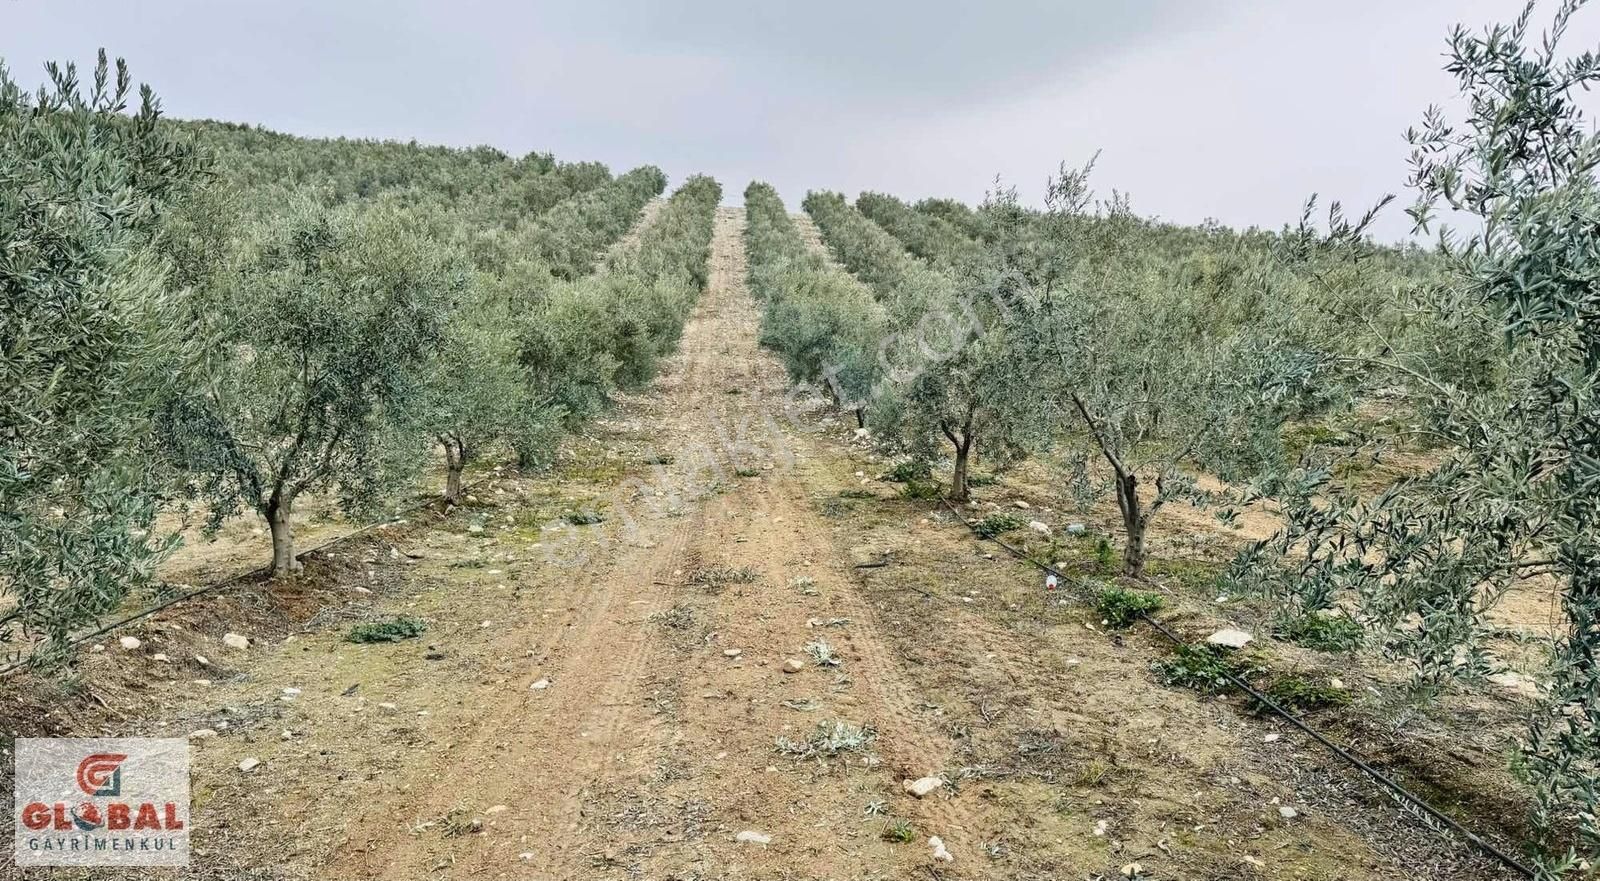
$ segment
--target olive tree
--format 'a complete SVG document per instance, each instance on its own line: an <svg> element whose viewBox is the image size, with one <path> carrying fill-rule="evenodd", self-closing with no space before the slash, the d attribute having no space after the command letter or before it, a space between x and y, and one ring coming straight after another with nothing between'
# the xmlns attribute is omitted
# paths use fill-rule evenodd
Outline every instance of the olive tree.
<svg viewBox="0 0 1600 881"><path fill-rule="evenodd" d="M205 366L164 412L164 435L175 460L193 476L191 490L210 503L213 527L245 506L268 520L273 544L272 571L280 577L297 571L291 516L296 501L306 493L333 489L347 512L367 509L413 471L424 432L427 372L444 344L449 311L468 286L468 274L456 255L418 235L395 207L325 209L302 204L264 222L247 251L213 273L209 284L195 291L192 306L208 348Z"/></svg>
<svg viewBox="0 0 1600 881"><path fill-rule="evenodd" d="M1149 225L1132 214L1124 200L1114 199L1091 212L1086 171L1066 169L1051 180L1042 215L1019 211L1004 194L985 210L998 226L1010 225L997 265L1012 359L1010 397L1035 403L1041 418L1032 442L1041 453L1061 453L1070 466L1074 492L1087 504L1108 488L1115 497L1124 535L1123 572L1141 578L1148 557L1147 534L1157 514L1174 499L1210 502L1196 481L1201 471L1236 480L1281 463L1280 428L1304 394L1315 361L1298 348L1293 309L1281 309L1267 274L1246 272L1236 282L1241 288L1265 288L1233 299L1254 306L1222 311L1174 264L1149 246Z"/></svg>
<svg viewBox="0 0 1600 881"><path fill-rule="evenodd" d="M1532 5L1512 24L1474 33L1458 27L1450 36L1447 68L1459 81L1467 117L1456 123L1435 107L1410 134L1416 203L1409 210L1420 231L1430 230L1446 211L1467 221L1461 233L1440 227L1440 249L1450 268L1450 278L1419 303L1419 318L1447 328L1491 327L1499 338L1491 368L1462 371L1456 352L1419 345L1377 356L1357 356L1350 380L1398 388L1443 452L1440 465L1397 482L1372 499L1299 491L1287 511L1299 535L1291 552L1280 540L1260 562L1239 567L1277 581L1304 576L1359 596L1363 610L1383 620L1404 617L1424 675L1434 678L1459 671L1454 659L1468 646L1468 672L1481 672L1489 660L1478 648L1479 615L1497 596L1534 578L1556 586L1564 616L1554 648L1548 685L1532 718L1517 762L1534 795L1533 825L1541 878L1564 878L1600 856L1600 738L1595 721L1600 711L1600 267L1600 138L1581 112L1578 92L1600 82L1600 55L1591 50L1567 58L1559 46L1579 2L1566 0L1541 39L1531 32Z"/></svg>
<svg viewBox="0 0 1600 881"><path fill-rule="evenodd" d="M165 394L172 370L187 354L180 315L166 287L167 267L151 247L170 204L202 171L189 141L159 121L159 104L147 87L134 114L126 114L133 85L121 60L112 69L102 51L86 95L74 66L48 65L49 84L30 96L0 67L0 387L0 591L17 603L2 619L45 637L43 655L58 655L73 628L115 607L131 589L147 582L168 543L151 535L162 475L151 452L151 414Z"/></svg>

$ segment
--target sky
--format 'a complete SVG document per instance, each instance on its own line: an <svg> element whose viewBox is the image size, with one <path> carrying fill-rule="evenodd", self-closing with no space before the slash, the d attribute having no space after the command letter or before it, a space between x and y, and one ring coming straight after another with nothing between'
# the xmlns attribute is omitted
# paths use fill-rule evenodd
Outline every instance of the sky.
<svg viewBox="0 0 1600 881"><path fill-rule="evenodd" d="M0 0L0 54L15 79L35 85L46 59L92 61L97 47L127 59L136 79L153 85L169 115L253 123L293 134L406 139L453 145L489 144L513 154L547 150L566 160L602 160L617 170L652 162L677 180L699 171L717 176L733 201L751 178L771 182L794 209L808 188L980 200L997 179L1034 203L1062 160L1077 166L1099 151L1093 184L1127 193L1138 212L1185 224L1211 218L1236 226L1276 227L1295 218L1312 192L1359 209L1390 192L1405 196L1405 132L1433 102L1451 109L1456 84L1442 69L1446 34L1458 22L1474 28L1515 18L1521 0L1127 0L806 0L592 0L558 3L523 0L137 0ZM1600 44L1600 7L1580 15L1570 45L1574 50ZM1381 239L1400 239L1410 228L1397 203L1375 229Z"/></svg>

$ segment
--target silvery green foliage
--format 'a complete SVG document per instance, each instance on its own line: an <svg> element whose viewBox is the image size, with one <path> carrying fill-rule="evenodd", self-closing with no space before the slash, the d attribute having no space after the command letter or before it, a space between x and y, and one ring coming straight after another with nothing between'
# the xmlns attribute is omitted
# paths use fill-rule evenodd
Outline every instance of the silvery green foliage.
<svg viewBox="0 0 1600 881"><path fill-rule="evenodd" d="M636 248L612 256L603 272L548 287L541 282L542 265L534 262L509 267L505 293L514 310L517 358L525 389L525 413L540 414L536 424L527 424L513 442L524 466L546 462L559 430L569 430L600 413L615 389L640 385L653 377L660 358L675 349L684 323L706 283L713 215L721 196L720 186L709 177L695 176L684 183L641 234Z"/></svg>
<svg viewBox="0 0 1600 881"><path fill-rule="evenodd" d="M1028 418L1024 399L1001 393L1014 366L1000 313L1003 306L983 264L951 254L936 267L908 252L898 240L833 193L812 192L804 202L834 256L872 290L887 315L887 332L879 347L882 376L874 391L874 424L881 440L893 439L914 456L929 457L936 446L947 442L953 450L954 466L950 497L966 501L969 458L979 442L994 453L1007 449L1019 421Z"/></svg>
<svg viewBox="0 0 1600 881"><path fill-rule="evenodd" d="M1419 297L1417 317L1470 343L1484 326L1498 331L1492 363L1463 355L1471 346L1405 345L1388 354L1356 356L1360 379L1398 389L1446 453L1437 468L1398 482L1370 502L1319 494L1317 477L1300 477L1290 496L1291 529L1272 549L1288 569L1241 564L1241 569L1276 580L1308 579L1319 585L1311 600L1347 590L1360 597L1363 614L1417 661L1422 677L1484 668L1489 661L1479 648L1484 611L1504 592L1535 577L1558 586L1565 619L1553 656L1551 681L1530 724L1519 764L1535 795L1533 822L1543 877L1563 877L1582 858L1600 857L1600 731L1594 723L1600 704L1600 368L1600 141L1579 109L1577 92L1600 80L1600 58L1592 51L1564 58L1557 47L1579 2L1562 2L1543 37L1532 33L1532 5L1510 26L1452 33L1447 69L1458 78L1468 114L1457 123L1435 108L1410 135L1416 203L1409 211L1422 231L1437 223L1441 207L1464 219L1464 232L1440 234L1450 282Z"/></svg>
<svg viewBox="0 0 1600 881"><path fill-rule="evenodd" d="M896 197L880 193L864 192L856 200L856 209L903 243L913 254L937 265L960 266L981 259L982 248L975 238L942 217L917 211Z"/></svg>
<svg viewBox="0 0 1600 881"><path fill-rule="evenodd" d="M598 188L582 193L555 206L533 226L521 244L534 256L544 262L554 277L570 281L589 274L606 246L620 237L633 225L646 202L660 194L666 186L666 176L655 166L641 166Z"/></svg>
<svg viewBox="0 0 1600 881"><path fill-rule="evenodd" d="M172 370L186 354L176 311L166 288L167 266L150 247L169 204L194 180L200 168L188 139L160 124L158 102L146 87L136 113L125 115L132 84L120 59L112 71L102 51L86 96L74 67L48 66L49 84L28 96L0 66L0 388L0 584L0 592L16 604L1 619L5 639L16 625L43 638L41 657L58 658L72 630L115 607L130 590L147 583L168 544L151 533L160 486L150 443L151 413L163 396Z"/></svg>
<svg viewBox="0 0 1600 881"><path fill-rule="evenodd" d="M442 343L427 369L424 396L419 409L421 426L444 452L446 469L445 503L460 503L464 468L498 446L514 448L520 443L544 443L554 415L527 404L522 373L517 363L514 324L507 303L484 295L482 286L473 286L466 299L453 310Z"/></svg>
<svg viewBox="0 0 1600 881"><path fill-rule="evenodd" d="M1302 347L1304 334L1279 280L1269 273L1262 256L1243 251L1222 254L1238 268L1224 279L1194 270L1202 264L1163 253L1160 226L1134 216L1118 196L1091 211L1086 169L1065 168L1051 183L1042 215L1021 209L1012 193L998 193L982 211L991 230L1011 352L1010 397L1031 402L1040 418L1031 442L1036 450L1065 460L1081 497L1098 497L1086 462L1098 459L1110 477L1098 489L1114 493L1124 526L1124 572L1138 578L1146 560L1145 534L1157 513L1174 498L1209 504L1212 495L1198 489L1193 476L1203 469L1230 481L1282 465L1279 430L1289 416L1301 410L1316 364Z"/></svg>
<svg viewBox="0 0 1600 881"><path fill-rule="evenodd" d="M400 210L391 205L329 209L302 203L261 221L239 253L212 274L207 285L192 291L190 305L208 357L163 414L163 432L174 460L192 475L191 489L210 504L212 526L245 507L268 519L274 530L274 570L281 575L295 569L288 515L304 493L333 489L346 511L368 511L415 469L427 399L425 381L432 357L443 347L449 312L469 287L469 271L458 255L416 233Z"/></svg>
<svg viewBox="0 0 1600 881"><path fill-rule="evenodd" d="M750 288L762 307L761 343L779 354L792 380L817 386L836 403L862 415L879 380L878 347L885 333L886 316L882 307L856 278L834 267L807 246L772 186L754 181L745 189L746 237Z"/></svg>

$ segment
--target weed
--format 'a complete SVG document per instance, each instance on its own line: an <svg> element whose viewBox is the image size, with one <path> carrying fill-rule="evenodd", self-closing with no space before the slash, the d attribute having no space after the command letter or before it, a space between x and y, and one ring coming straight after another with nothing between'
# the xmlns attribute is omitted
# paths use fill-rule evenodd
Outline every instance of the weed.
<svg viewBox="0 0 1600 881"><path fill-rule="evenodd" d="M735 476L742 478L758 477L762 474L762 469L751 467L740 467L735 470Z"/></svg>
<svg viewBox="0 0 1600 881"><path fill-rule="evenodd" d="M839 667L843 662L834 653L833 647L825 640L820 638L813 641L806 646L806 651L819 666Z"/></svg>
<svg viewBox="0 0 1600 881"><path fill-rule="evenodd" d="M426 631L426 624L420 620L409 616L398 616L387 620L362 623L353 626L346 636L347 641L355 643L370 643L393 642L416 637Z"/></svg>
<svg viewBox="0 0 1600 881"><path fill-rule="evenodd" d="M931 478L932 472L931 466L928 462L916 460L909 460L897 464L884 475L884 480L900 483L910 483L920 481L925 481Z"/></svg>
<svg viewBox="0 0 1600 881"><path fill-rule="evenodd" d="M974 487L983 487L992 486L998 484L999 480L997 476L989 474L969 474L968 479L969 486Z"/></svg>
<svg viewBox="0 0 1600 881"><path fill-rule="evenodd" d="M1116 570L1117 562L1117 554L1115 548L1107 537L1099 536L1096 541L1095 552L1095 563L1098 572L1108 574Z"/></svg>
<svg viewBox="0 0 1600 881"><path fill-rule="evenodd" d="M713 564L699 567L690 573L688 582L715 590L719 590L728 584L748 584L757 580L759 573L751 567L740 567L736 568L720 564Z"/></svg>
<svg viewBox="0 0 1600 881"><path fill-rule="evenodd" d="M908 843L917 839L917 832L913 824L906 819L900 818L886 822L881 833L882 840L897 843Z"/></svg>
<svg viewBox="0 0 1600 881"><path fill-rule="evenodd" d="M789 586L799 591L802 595L809 596L814 596L818 595L814 579L808 576L798 576L790 580Z"/></svg>
<svg viewBox="0 0 1600 881"><path fill-rule="evenodd" d="M1112 770L1109 764L1099 759L1091 759L1079 767L1073 781L1075 786L1087 788L1099 787Z"/></svg>
<svg viewBox="0 0 1600 881"><path fill-rule="evenodd" d="M1273 681L1264 693L1280 706L1302 712L1307 712L1348 705L1352 699L1349 692L1341 688L1336 688L1329 684L1320 684L1295 675L1288 675ZM1255 709L1262 711L1266 709L1263 704Z"/></svg>
<svg viewBox="0 0 1600 881"><path fill-rule="evenodd" d="M781 736L776 739L775 748L779 753L802 759L833 757L845 752L861 752L875 739L876 733L870 726L858 726L842 721L836 721L820 723L809 738L804 741L797 741Z"/></svg>
<svg viewBox="0 0 1600 881"><path fill-rule="evenodd" d="M1312 613L1281 621L1275 629L1275 635L1313 650L1325 652L1344 652L1353 650L1361 646L1365 638L1365 631L1360 623L1344 615L1325 615Z"/></svg>
<svg viewBox="0 0 1600 881"><path fill-rule="evenodd" d="M1022 528L1027 525L1027 521L1019 515L1010 513L995 513L987 516L978 522L974 528L978 534L987 538L993 538L1002 534Z"/></svg>
<svg viewBox="0 0 1600 881"><path fill-rule="evenodd" d="M692 626L694 619L693 610L687 605L679 603L667 610L656 612L649 617L650 621L672 629L685 630Z"/></svg>
<svg viewBox="0 0 1600 881"><path fill-rule="evenodd" d="M873 800L865 806L864 813L869 816L881 816L887 814L888 805L886 801L882 800Z"/></svg>
<svg viewBox="0 0 1600 881"><path fill-rule="evenodd" d="M877 494L870 490L864 489L850 489L844 490L838 493L838 497L842 499L875 499Z"/></svg>
<svg viewBox="0 0 1600 881"><path fill-rule="evenodd" d="M451 811L439 820L442 834L447 837L455 837L481 831L483 825L481 820L473 817L464 809L458 808Z"/></svg>
<svg viewBox="0 0 1600 881"><path fill-rule="evenodd" d="M1182 645L1168 658L1155 662L1151 669L1163 685L1191 688L1204 694L1215 694L1226 690L1230 685L1229 674L1242 678L1260 670L1252 660L1229 650L1207 645Z"/></svg>
<svg viewBox="0 0 1600 881"><path fill-rule="evenodd" d="M1117 587L1106 587L1099 592L1096 602L1096 610L1107 626L1119 629L1130 626L1141 617L1159 610L1164 605L1162 597L1153 593L1125 589Z"/></svg>
<svg viewBox="0 0 1600 881"><path fill-rule="evenodd" d="M604 516L594 511L580 511L569 512L564 515L564 519L571 524L577 526L598 524L604 521Z"/></svg>
<svg viewBox="0 0 1600 881"><path fill-rule="evenodd" d="M674 456L667 454L655 454L643 460L646 465L659 465L663 466L673 464L675 460Z"/></svg>
<svg viewBox="0 0 1600 881"><path fill-rule="evenodd" d="M917 501L927 501L936 500L942 497L941 487L936 482L914 480L906 482L900 493L902 499Z"/></svg>
<svg viewBox="0 0 1600 881"><path fill-rule="evenodd" d="M998 861L1003 860L1008 856L1009 852L1008 846L1001 840L998 839L982 843L981 847L986 856L993 861Z"/></svg>

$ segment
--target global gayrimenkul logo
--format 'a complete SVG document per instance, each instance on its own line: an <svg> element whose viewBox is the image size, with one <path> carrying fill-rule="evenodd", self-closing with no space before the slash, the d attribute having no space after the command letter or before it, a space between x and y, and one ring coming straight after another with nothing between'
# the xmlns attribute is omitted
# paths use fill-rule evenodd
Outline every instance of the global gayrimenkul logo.
<svg viewBox="0 0 1600 881"><path fill-rule="evenodd" d="M151 866L188 864L188 743L179 738L28 738L16 740L14 855L17 866Z"/></svg>

